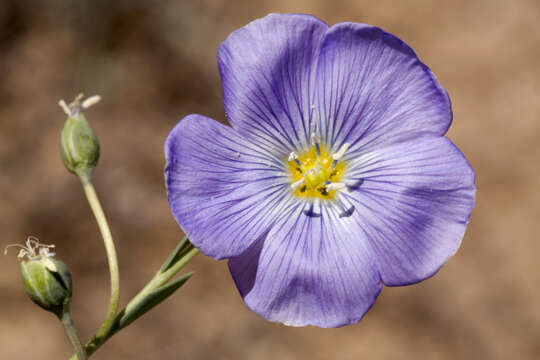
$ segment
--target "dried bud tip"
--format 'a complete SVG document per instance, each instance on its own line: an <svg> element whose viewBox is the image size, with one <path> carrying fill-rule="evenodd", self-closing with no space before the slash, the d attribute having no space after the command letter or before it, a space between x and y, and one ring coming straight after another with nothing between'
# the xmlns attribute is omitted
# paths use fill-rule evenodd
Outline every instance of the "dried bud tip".
<svg viewBox="0 0 540 360"><path fill-rule="evenodd" d="M25 245L17 244L11 244L6 246L4 250L4 255L7 255L8 249L12 247L16 247L20 249L18 256L17 256L19 260L25 257L29 260L33 260L39 257L46 256L54 256L54 253L49 253L49 249L55 248L55 245L40 244L38 238L33 236L28 236Z"/></svg>
<svg viewBox="0 0 540 360"><path fill-rule="evenodd" d="M75 117L79 115L82 110L87 109L92 106L100 102L101 98L99 95L94 95L87 98L83 100L85 94L81 93L76 96L74 100L68 105L63 99L59 101L58 105L61 107L65 114L71 117Z"/></svg>
<svg viewBox="0 0 540 360"><path fill-rule="evenodd" d="M96 95L89 97L83 101L81 106L82 106L83 109L86 109L100 102L101 98L99 95Z"/></svg>

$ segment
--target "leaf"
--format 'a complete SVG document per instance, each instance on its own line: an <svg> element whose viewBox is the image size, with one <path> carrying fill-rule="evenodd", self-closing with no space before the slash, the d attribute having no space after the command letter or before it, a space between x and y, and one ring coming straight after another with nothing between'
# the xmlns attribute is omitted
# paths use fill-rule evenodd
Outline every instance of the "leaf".
<svg viewBox="0 0 540 360"><path fill-rule="evenodd" d="M127 326L132 322L160 303L175 292L177 290L193 275L193 271L182 276L150 292L138 303L131 307L128 305L120 315L120 317L117 322L117 331Z"/></svg>
<svg viewBox="0 0 540 360"><path fill-rule="evenodd" d="M168 257L158 272L158 274L163 273L176 263L176 262L182 258L182 256L193 246L185 235Z"/></svg>

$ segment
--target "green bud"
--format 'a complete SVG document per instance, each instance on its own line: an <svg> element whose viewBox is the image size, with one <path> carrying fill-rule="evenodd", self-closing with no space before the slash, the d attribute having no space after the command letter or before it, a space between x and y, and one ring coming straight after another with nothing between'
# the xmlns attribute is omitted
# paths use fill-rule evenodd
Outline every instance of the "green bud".
<svg viewBox="0 0 540 360"><path fill-rule="evenodd" d="M82 96L78 96L68 107L63 100L59 103L68 116L61 134L60 148L62 160L67 169L74 174L81 176L90 176L97 163L99 158L100 148L98 140L92 128L81 111L86 108L99 101L99 97L91 97L81 103Z"/></svg>
<svg viewBox="0 0 540 360"><path fill-rule="evenodd" d="M63 312L64 306L70 302L72 294L72 282L69 270L63 262L51 256L45 260L39 258L21 262L22 277L24 290L34 302L44 309L52 312L60 318Z"/></svg>
<svg viewBox="0 0 540 360"><path fill-rule="evenodd" d="M43 308L54 313L60 318L70 301L72 294L72 282L69 270L65 264L53 256L56 254L49 252L55 245L50 245L40 244L39 240L33 236L29 236L26 241L25 245L14 244L8 245L5 249L4 254L7 254L8 249L14 247L19 248L18 259L26 259L21 262L22 277L24 290L34 302Z"/></svg>
<svg viewBox="0 0 540 360"><path fill-rule="evenodd" d="M76 117L68 117L64 126L61 136L61 154L62 160L67 169L71 172L78 175L90 175L97 164L99 157L99 143L93 131L85 117L81 113Z"/></svg>

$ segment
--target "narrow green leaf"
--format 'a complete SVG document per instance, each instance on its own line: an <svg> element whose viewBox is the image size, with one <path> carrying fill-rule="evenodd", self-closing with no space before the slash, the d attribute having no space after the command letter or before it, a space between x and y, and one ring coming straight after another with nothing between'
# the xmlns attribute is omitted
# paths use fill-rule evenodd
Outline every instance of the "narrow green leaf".
<svg viewBox="0 0 540 360"><path fill-rule="evenodd" d="M181 276L178 278L150 292L140 301L132 306L129 305L124 309L117 322L117 331L125 327L135 320L160 303L181 287L194 274L191 272Z"/></svg>
<svg viewBox="0 0 540 360"><path fill-rule="evenodd" d="M163 273L176 263L177 261L181 259L184 254L193 246L185 235L168 257L158 272L158 274Z"/></svg>

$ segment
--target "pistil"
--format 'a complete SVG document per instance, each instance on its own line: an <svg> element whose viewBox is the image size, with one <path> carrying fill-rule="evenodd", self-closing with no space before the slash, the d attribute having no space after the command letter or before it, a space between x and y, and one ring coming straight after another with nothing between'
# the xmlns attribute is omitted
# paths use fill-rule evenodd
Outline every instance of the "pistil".
<svg viewBox="0 0 540 360"><path fill-rule="evenodd" d="M311 136L311 143L312 147L307 151L299 154L293 151L289 155L287 159L292 178L290 187L296 196L317 199L333 199L336 193L346 187L344 183L339 182L345 168L345 164L340 160L348 149L349 144L345 143L336 153L331 154L322 146L321 141L318 135L314 133Z"/></svg>

